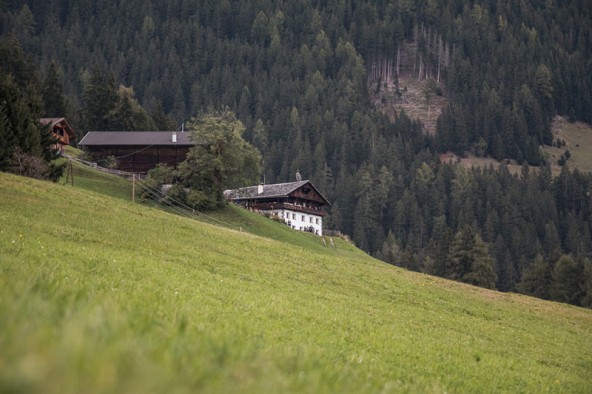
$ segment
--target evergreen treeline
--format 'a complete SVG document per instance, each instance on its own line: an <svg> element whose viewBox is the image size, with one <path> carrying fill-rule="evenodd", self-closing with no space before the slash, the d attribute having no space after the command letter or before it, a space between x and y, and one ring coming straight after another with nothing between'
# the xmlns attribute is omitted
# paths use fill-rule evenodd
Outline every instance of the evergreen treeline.
<svg viewBox="0 0 592 394"><path fill-rule="evenodd" d="M55 142L47 126L41 126L39 121L43 105L42 94L42 86L38 78L36 65L24 52L15 36L10 35L5 37L0 37L0 170L40 179L48 179L57 180L62 174L64 163L59 163L54 160L58 155L50 148Z"/></svg>
<svg viewBox="0 0 592 394"><path fill-rule="evenodd" d="M372 250L377 250L377 257L408 268L504 291L518 291L545 298L592 307L592 266L590 259L592 252L592 197L592 175L563 168L558 177L552 177L549 167L530 172L525 164L520 175L512 175L506 167L468 170L460 165L429 165L424 162L414 166L390 188L386 204L378 205L383 200L378 191L368 191L366 212L360 212L361 204L356 207L357 217L353 232ZM360 178L372 178L367 184L380 185L380 177L389 170L361 171ZM384 239L384 228L390 228Z"/></svg>
<svg viewBox="0 0 592 394"><path fill-rule="evenodd" d="M438 141L442 150L453 150L459 153L478 144L484 145L486 153L498 159L511 158L537 165L543 161L539 152L539 145L550 145L554 142L549 126L555 113L592 123L592 63L590 59L592 32L592 1L526 1L518 2L506 1L476 3L468 2L449 2L443 18L452 17L453 22L440 24L438 29L446 31L445 37L453 43L453 59L447 71L446 85L452 102L438 122Z"/></svg>
<svg viewBox="0 0 592 394"><path fill-rule="evenodd" d="M557 299L555 266L575 268L579 276L568 302L584 304L590 245L590 176L566 170L555 180L546 169L515 178L505 170L466 170L438 163L436 152L451 150L460 153L475 147L496 158L512 158L533 164L542 164L538 146L551 143L550 120L555 113L590 122L592 117L591 4L589 0L549 1L545 2L402 0L319 1L307 0L200 1L178 0L163 2L131 0L110 2L52 0L6 1L0 7L1 34L16 33L24 48L36 58L48 79L52 73L62 75L68 115L79 132L94 129L166 129L208 108L231 108L246 127L245 138L262 152L267 182L289 181L297 170L314 181L333 203L329 225L351 235L362 249L396 264L503 290L517 290ZM420 126L402 113L393 124L375 112L368 96L368 84L395 81L398 73L439 80L451 103L439 119L436 136L423 135ZM545 265L548 279L541 294L524 283L534 269Z"/></svg>

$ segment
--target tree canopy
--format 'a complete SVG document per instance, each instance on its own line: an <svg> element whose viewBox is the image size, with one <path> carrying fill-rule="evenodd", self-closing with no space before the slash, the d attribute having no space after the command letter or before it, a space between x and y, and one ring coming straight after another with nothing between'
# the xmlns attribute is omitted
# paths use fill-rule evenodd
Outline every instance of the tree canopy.
<svg viewBox="0 0 592 394"><path fill-rule="evenodd" d="M236 188L257 183L260 173L261 156L257 149L243 139L242 135L245 129L244 125L229 111L222 112L203 114L190 120L187 124L187 130L192 131L192 138L196 144L189 152L185 161L180 164L178 174L182 184L190 188L197 193L188 197L192 205L212 208L222 205L224 201L223 191L228 188Z"/></svg>

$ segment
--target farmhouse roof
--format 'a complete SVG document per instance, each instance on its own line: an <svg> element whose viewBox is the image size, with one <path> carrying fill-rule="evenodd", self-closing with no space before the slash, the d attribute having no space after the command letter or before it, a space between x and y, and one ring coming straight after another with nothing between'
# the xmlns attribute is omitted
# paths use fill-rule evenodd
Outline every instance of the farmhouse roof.
<svg viewBox="0 0 592 394"><path fill-rule="evenodd" d="M191 133L187 132L163 131L89 131L78 144L85 146L105 146L118 145L141 146L150 146L154 145L163 146L192 146L196 144L191 140ZM173 135L176 135L176 141L174 141Z"/></svg>
<svg viewBox="0 0 592 394"><path fill-rule="evenodd" d="M291 193L307 184L317 192L325 201L327 205L331 205L328 201L309 180L303 180L295 182L275 184L254 186L251 186L233 190L225 190L224 195L228 198L235 200L263 199L270 198L275 198L288 197ZM259 193L259 188L262 187L261 193Z"/></svg>

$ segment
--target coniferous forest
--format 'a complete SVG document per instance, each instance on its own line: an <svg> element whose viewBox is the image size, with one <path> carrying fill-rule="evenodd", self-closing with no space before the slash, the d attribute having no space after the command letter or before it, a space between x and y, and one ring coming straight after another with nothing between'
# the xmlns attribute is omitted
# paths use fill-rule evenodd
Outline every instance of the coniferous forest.
<svg viewBox="0 0 592 394"><path fill-rule="evenodd" d="M514 291L588 307L592 306L592 175L564 166L559 175L553 175L539 147L552 144L551 121L556 114L575 121L592 123L592 0L544 1L339 0L165 1L117 0L110 2L53 0L5 1L0 4L1 53L21 53L31 89L36 86L34 114L47 117L66 116L80 136L90 130L171 130L200 113L229 108L245 126L245 138L261 151L266 182L290 182L298 169L333 202L327 226L349 235L360 248L389 263L502 291ZM397 85L401 74L420 80L433 80L448 101L431 134L401 111L391 120L376 110L369 93ZM506 167L473 169L440 162L440 153L451 151L460 155L476 149L497 160L512 159L523 165L521 174L512 174ZM3 95L17 95L11 64L1 58ZM3 128L11 116L4 96L1 110Z"/></svg>

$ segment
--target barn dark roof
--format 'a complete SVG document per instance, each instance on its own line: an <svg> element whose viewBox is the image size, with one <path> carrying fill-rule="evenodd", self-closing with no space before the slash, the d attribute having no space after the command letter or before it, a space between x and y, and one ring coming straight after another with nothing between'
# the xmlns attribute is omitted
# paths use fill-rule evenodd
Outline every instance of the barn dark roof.
<svg viewBox="0 0 592 394"><path fill-rule="evenodd" d="M79 145L88 146L107 146L118 145L141 146L150 146L154 145L163 146L191 146L195 145L191 138L191 133L187 132L159 131L89 131L79 143ZM173 142L172 134L176 134L176 142Z"/></svg>
<svg viewBox="0 0 592 394"><path fill-rule="evenodd" d="M258 199L283 197L287 197L291 193L304 185L308 184L326 201L327 205L331 205L328 201L309 180L303 180L298 182L282 183L278 184L262 185L263 189L262 193L258 193L259 186L251 186L233 190L226 190L223 194L228 198L233 200Z"/></svg>

